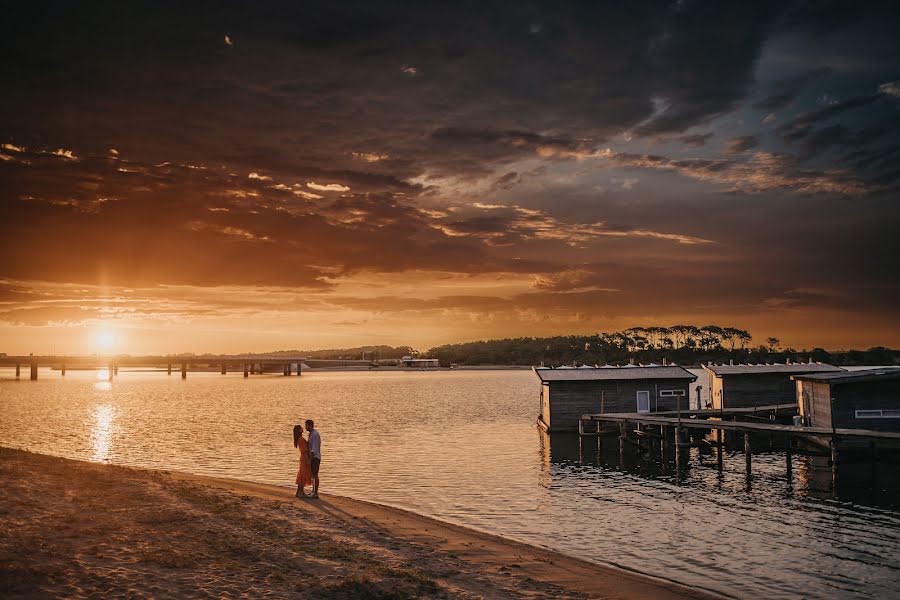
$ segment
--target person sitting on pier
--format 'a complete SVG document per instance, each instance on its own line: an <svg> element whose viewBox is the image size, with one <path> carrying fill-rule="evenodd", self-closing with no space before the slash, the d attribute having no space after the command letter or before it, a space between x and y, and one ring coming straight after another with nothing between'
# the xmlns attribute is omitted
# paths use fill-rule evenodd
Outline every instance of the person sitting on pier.
<svg viewBox="0 0 900 600"><path fill-rule="evenodd" d="M294 425L293 432L294 447L299 449L300 453L299 466L296 478L297 491L294 495L298 498L306 497L304 487L312 485L312 474L310 462L309 443L303 436L303 426L299 425Z"/></svg>

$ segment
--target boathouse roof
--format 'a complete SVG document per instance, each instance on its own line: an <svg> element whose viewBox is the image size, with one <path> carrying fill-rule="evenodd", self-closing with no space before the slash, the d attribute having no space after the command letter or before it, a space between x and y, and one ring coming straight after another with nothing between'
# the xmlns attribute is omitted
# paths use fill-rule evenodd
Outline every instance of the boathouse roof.
<svg viewBox="0 0 900 600"><path fill-rule="evenodd" d="M839 367L823 363L775 363L773 364L750 364L724 365L706 364L702 366L707 370L713 372L716 376L727 375L760 374L796 374L830 372L846 372Z"/></svg>
<svg viewBox="0 0 900 600"><path fill-rule="evenodd" d="M792 376L791 380L804 380L835 384L896 379L900 378L900 368L894 367L886 367L882 368L855 371L848 371L825 373L804 374Z"/></svg>
<svg viewBox="0 0 900 600"><path fill-rule="evenodd" d="M537 367L533 369L542 382L561 381L592 381L605 380L609 381L624 380L663 379L688 379L692 381L697 380L696 376L680 366L645 366L629 365L621 367L606 365L601 367L557 368Z"/></svg>

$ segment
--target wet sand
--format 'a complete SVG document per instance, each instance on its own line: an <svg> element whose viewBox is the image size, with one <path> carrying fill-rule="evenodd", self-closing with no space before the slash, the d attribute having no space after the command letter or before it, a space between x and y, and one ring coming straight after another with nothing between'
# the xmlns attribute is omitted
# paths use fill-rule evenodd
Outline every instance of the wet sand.
<svg viewBox="0 0 900 600"><path fill-rule="evenodd" d="M551 598L667 599L714 598L710 594L661 580L560 555L552 551L469 530L401 510L327 494L316 500L297 500L288 488L177 473L111 466L0 448L0 597L138 597L171 598L199 597L334 598Z"/></svg>

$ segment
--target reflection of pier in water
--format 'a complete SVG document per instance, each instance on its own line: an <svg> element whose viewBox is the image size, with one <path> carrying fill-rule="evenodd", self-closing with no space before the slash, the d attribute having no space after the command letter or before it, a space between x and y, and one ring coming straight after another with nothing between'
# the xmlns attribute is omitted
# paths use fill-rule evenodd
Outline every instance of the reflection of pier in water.
<svg viewBox="0 0 900 600"><path fill-rule="evenodd" d="M752 440L753 452L757 457L753 478L746 478L744 439L725 435L720 449L713 435L695 436L676 457L671 439L667 445L660 438L644 437L621 444L617 432L606 431L600 436L583 437L569 432L550 433L539 429L542 462L541 485L549 487L559 468L576 465L582 469L614 470L648 478L668 481L676 485L746 492L752 492L751 483L769 492L775 491L786 498L815 498L853 502L864 505L895 509L900 508L900 445L893 444L873 457L868 446L843 448L838 465L832 465L829 453L810 447L802 448L797 446L786 452L786 438L778 435L761 437Z"/></svg>

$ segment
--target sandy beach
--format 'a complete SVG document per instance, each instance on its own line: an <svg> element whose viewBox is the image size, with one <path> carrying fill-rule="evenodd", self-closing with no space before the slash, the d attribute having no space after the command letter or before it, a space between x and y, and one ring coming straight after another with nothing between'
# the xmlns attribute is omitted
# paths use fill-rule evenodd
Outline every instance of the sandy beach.
<svg viewBox="0 0 900 600"><path fill-rule="evenodd" d="M142 597L165 598L203 597L416 598L651 598L668 599L711 598L708 594L669 582L581 561L546 550L451 525L401 510L327 494L316 500L296 500L291 489L237 481L69 460L0 447L0 595L5 598L36 597Z"/></svg>

